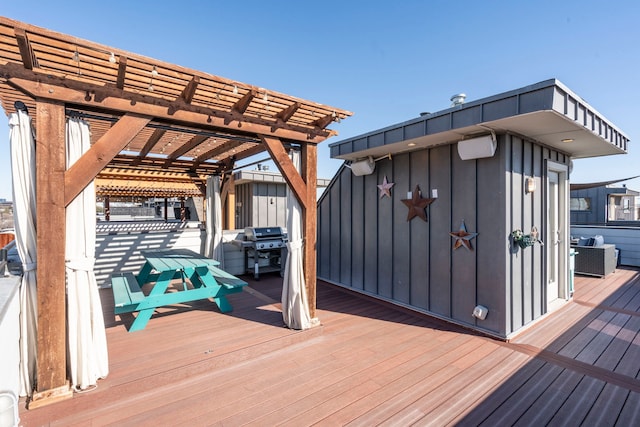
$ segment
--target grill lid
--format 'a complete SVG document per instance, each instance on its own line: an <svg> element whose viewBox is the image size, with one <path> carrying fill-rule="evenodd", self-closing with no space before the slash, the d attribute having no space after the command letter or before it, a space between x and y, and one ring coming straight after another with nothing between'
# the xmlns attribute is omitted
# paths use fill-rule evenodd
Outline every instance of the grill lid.
<svg viewBox="0 0 640 427"><path fill-rule="evenodd" d="M244 229L245 239L247 240L256 241L268 239L282 239L284 236L284 234L281 227L248 227Z"/></svg>

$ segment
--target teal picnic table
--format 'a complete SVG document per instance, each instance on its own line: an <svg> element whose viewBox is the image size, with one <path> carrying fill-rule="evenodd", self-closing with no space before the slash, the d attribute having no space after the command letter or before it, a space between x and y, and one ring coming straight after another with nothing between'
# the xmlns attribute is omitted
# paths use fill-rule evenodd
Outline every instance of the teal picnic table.
<svg viewBox="0 0 640 427"><path fill-rule="evenodd" d="M217 267L219 262L201 255L189 249L172 249L170 250L141 251L145 259L145 263L138 274L128 273L114 273L111 277L115 314L139 312L129 330L130 332L144 329L156 308L181 303L204 299L212 299L223 314L233 310L226 296L230 294L240 292L247 283ZM154 284L146 296L141 288L148 283ZM174 290L167 293L172 282Z"/></svg>

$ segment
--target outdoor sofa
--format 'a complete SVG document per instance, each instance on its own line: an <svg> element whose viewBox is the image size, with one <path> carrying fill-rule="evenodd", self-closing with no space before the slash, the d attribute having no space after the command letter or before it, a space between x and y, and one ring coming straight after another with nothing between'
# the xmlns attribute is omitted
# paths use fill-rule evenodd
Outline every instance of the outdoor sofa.
<svg viewBox="0 0 640 427"><path fill-rule="evenodd" d="M575 262L575 273L580 274L599 276L602 277L614 272L617 264L617 251L615 245L611 244L605 244L602 236L594 236L594 237L574 239L571 246L576 251Z"/></svg>

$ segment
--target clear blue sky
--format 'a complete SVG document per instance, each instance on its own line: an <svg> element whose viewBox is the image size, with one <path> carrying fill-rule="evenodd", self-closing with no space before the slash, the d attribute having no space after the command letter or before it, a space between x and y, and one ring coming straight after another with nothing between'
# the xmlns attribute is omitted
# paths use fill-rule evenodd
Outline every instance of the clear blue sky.
<svg viewBox="0 0 640 427"><path fill-rule="evenodd" d="M640 55L640 3L636 0L608 1L572 0L556 1L452 1L448 0L382 1L327 0L319 2L273 0L217 1L87 1L4 1L0 12L3 16L121 49L355 112L353 117L331 127L340 133L319 146L318 176L331 179L342 161L329 159L329 143L414 118L422 111L437 111L449 107L451 95L464 91L470 101L557 77L631 138L629 154L576 161L571 182L598 181L640 175L639 75ZM0 136L0 198L11 199L8 127L5 115L0 116ZM626 185L640 191L640 179Z"/></svg>

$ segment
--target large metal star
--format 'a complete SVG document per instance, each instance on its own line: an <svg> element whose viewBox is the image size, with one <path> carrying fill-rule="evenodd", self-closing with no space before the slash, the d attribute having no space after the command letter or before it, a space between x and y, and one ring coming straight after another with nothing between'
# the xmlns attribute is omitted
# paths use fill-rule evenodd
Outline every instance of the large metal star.
<svg viewBox="0 0 640 427"><path fill-rule="evenodd" d="M466 247L469 250L473 251L473 248L471 244L470 240L478 235L478 233L471 233L467 232L466 226L463 220L459 229L457 232L450 232L450 235L455 238L455 242L453 248L455 250L462 246Z"/></svg>
<svg viewBox="0 0 640 427"><path fill-rule="evenodd" d="M420 190L417 184L412 194L412 199L405 199L401 200L409 209L407 219L409 221L417 216L421 218L426 222L428 221L426 211L426 207L428 206L436 200L435 198L422 198L420 195Z"/></svg>
<svg viewBox="0 0 640 427"><path fill-rule="evenodd" d="M385 196L391 197L390 190L395 184L396 183L390 183L387 181L387 177L385 176L382 184L376 186L379 188L380 192L379 198L381 198Z"/></svg>

